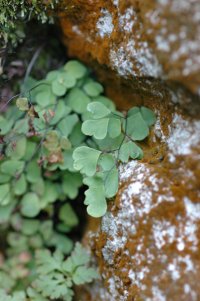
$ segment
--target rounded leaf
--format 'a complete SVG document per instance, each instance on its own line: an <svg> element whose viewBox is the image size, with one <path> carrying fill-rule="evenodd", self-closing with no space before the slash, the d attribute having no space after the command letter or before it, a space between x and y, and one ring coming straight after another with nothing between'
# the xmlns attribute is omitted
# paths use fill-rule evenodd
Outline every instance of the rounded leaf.
<svg viewBox="0 0 200 301"><path fill-rule="evenodd" d="M86 76L87 71L86 67L82 64L79 62L75 60L70 60L72 61L67 62L64 67L64 70L68 72L75 78L78 79L82 78L85 74Z"/></svg>
<svg viewBox="0 0 200 301"><path fill-rule="evenodd" d="M149 126L153 125L156 121L156 117L155 113L151 110L145 107L141 107L141 113L143 118L147 124Z"/></svg>
<svg viewBox="0 0 200 301"><path fill-rule="evenodd" d="M4 206L10 203L11 199L10 190L10 185L8 184L2 184L4 185L0 185L0 204Z"/></svg>
<svg viewBox="0 0 200 301"><path fill-rule="evenodd" d="M14 160L10 160L3 162L1 166L1 172L2 172L9 175L13 176L17 176L16 175L21 173L23 170L25 163L24 161Z"/></svg>
<svg viewBox="0 0 200 301"><path fill-rule="evenodd" d="M77 114L81 114L85 112L88 104L89 104L91 100L90 99L82 90L78 88L73 88L75 89L72 89L68 95L67 94L66 101L67 105L72 109L74 110L72 111L79 113Z"/></svg>
<svg viewBox="0 0 200 301"><path fill-rule="evenodd" d="M111 138L115 138L118 137L121 133L121 123L120 119L114 118L110 118L109 120L108 129L108 133Z"/></svg>
<svg viewBox="0 0 200 301"><path fill-rule="evenodd" d="M37 162L35 161L31 161L28 165L26 170L27 174L26 176L28 181L31 183L36 183L39 179L41 175L41 169Z"/></svg>
<svg viewBox="0 0 200 301"><path fill-rule="evenodd" d="M102 85L96 82L90 81L92 82L90 82L86 84L85 84L83 88L88 95L92 97L95 97L102 93L103 91L104 90Z"/></svg>
<svg viewBox="0 0 200 301"><path fill-rule="evenodd" d="M86 146L83 146L76 148L73 153L74 164L74 168L82 173L86 174L88 176L93 176L96 172L97 164L99 157L101 153L100 151L90 148Z"/></svg>
<svg viewBox="0 0 200 301"><path fill-rule="evenodd" d="M34 217L38 215L40 211L40 202L38 197L37 194L30 192L31 193L27 193L22 199L21 204L21 211L24 216L29 217Z"/></svg>
<svg viewBox="0 0 200 301"><path fill-rule="evenodd" d="M135 144L134 142L130 141L129 142L123 143L121 147L120 146L119 155L119 160L123 162L123 163L127 163L130 157L133 159L141 159L143 155L143 153L140 147Z"/></svg>
<svg viewBox="0 0 200 301"><path fill-rule="evenodd" d="M13 159L18 160L23 158L25 154L26 150L27 141L26 137L18 137L20 138L16 138L16 140L13 146L13 143L10 143L6 149L6 154L7 156L12 158Z"/></svg>
<svg viewBox="0 0 200 301"><path fill-rule="evenodd" d="M59 80L57 79L53 81L52 84L52 89L53 93L57 96L62 96L66 93L67 89L65 85L63 83L62 79Z"/></svg>
<svg viewBox="0 0 200 301"><path fill-rule="evenodd" d="M14 194L20 196L18 195L22 195L26 192L27 186L26 178L25 177L23 173L18 180L17 178L14 184Z"/></svg>
<svg viewBox="0 0 200 301"><path fill-rule="evenodd" d="M99 102L90 102L92 103L88 104L87 109L91 114L93 119L99 119L107 116L111 113L110 109L109 109L103 104Z"/></svg>
<svg viewBox="0 0 200 301"><path fill-rule="evenodd" d="M82 125L82 132L86 135L90 136L94 136L94 138L102 140L103 139L106 137L108 129L109 118L101 118L103 119L93 120L86 120Z"/></svg>
<svg viewBox="0 0 200 301"><path fill-rule="evenodd" d="M66 203L66 204L62 206L59 212L59 217L62 222L64 222L64 224L70 227L72 227L77 226L79 221L78 222L78 218L75 212L69 203Z"/></svg>
<svg viewBox="0 0 200 301"><path fill-rule="evenodd" d="M126 131L129 136L134 140L138 140L139 141L143 140L147 137L149 133L149 129L141 114L142 113L137 113L127 118L127 129Z"/></svg>

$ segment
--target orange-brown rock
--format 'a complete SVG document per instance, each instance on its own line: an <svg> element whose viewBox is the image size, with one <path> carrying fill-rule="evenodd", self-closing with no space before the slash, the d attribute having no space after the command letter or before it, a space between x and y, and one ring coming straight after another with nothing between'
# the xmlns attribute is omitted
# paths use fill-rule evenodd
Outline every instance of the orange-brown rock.
<svg viewBox="0 0 200 301"><path fill-rule="evenodd" d="M96 62L108 69L113 70L120 76L128 79L134 82L134 85L144 89L150 87L151 82L164 80L170 82L178 82L183 84L192 91L200 94L200 2L196 0L154 0L150 1L126 0L64 0L65 11L60 18L64 36L64 41L67 46L70 56L75 56L86 62L92 63Z"/></svg>
<svg viewBox="0 0 200 301"><path fill-rule="evenodd" d="M120 176L120 189L115 199L109 202L109 211L100 221L92 220L88 227L84 240L96 260L103 279L79 291L77 300L90 301L200 301L200 295L200 218L200 101L200 4L199 0L111 0L63 0L66 11L59 17L64 35L63 39L70 57L78 58L94 68L99 79L103 82L107 93L117 104L120 109L125 110L134 105L144 105L154 110L157 115L157 121L149 137L142 145L145 155L142 161L133 161L121 167Z"/></svg>
<svg viewBox="0 0 200 301"><path fill-rule="evenodd" d="M102 281L87 288L87 296L81 300L116 301L199 301L200 297L199 281L200 277L200 183L199 179L200 171L199 157L200 149L200 122L186 118L182 113L172 113L172 119L167 129L159 123L163 116L159 117L151 136L151 152L146 145L146 157L142 162L133 161L121 167L120 174L120 189L114 201L110 202L108 213L103 217L98 230L90 230L85 237L85 242L90 248L95 256L102 276ZM154 142L157 147L153 148Z"/></svg>

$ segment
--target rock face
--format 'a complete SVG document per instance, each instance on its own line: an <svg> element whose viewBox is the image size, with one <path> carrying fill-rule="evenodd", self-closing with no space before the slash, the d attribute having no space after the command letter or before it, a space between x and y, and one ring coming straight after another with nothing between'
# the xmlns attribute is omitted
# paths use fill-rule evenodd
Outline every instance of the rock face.
<svg viewBox="0 0 200 301"><path fill-rule="evenodd" d="M172 118L168 133L160 125L158 120L151 137L153 141L160 139L166 144L167 148L162 154L146 154L144 162L133 161L126 165L121 167L120 179L121 183L119 192L115 200L111 202L109 211L103 218L97 232L93 231L87 233L86 242L90 241L90 247L96 256L99 268L103 276L102 283L88 287L92 300L114 301L118 300L139 301L200 301L200 293L199 281L200 273L200 186L199 177L200 167L199 163L200 141L200 122L190 121L176 112Z"/></svg>
<svg viewBox="0 0 200 301"><path fill-rule="evenodd" d="M104 84L108 95L114 99L120 109L125 110L134 105L144 105L154 110L157 115L157 121L151 132L150 137L142 144L145 155L143 161L133 161L120 167L120 189L115 199L110 201L108 213L100 221L91 220L84 241L93 254L102 275L102 280L79 290L77 300L106 301L200 301L200 295L200 160L200 41L200 2L196 0L140 0L65 0L63 6L67 9L59 16L64 35L63 40L67 46L69 56L79 58L93 67L98 77Z"/></svg>
<svg viewBox="0 0 200 301"><path fill-rule="evenodd" d="M116 71L121 76L133 80L135 85L139 87L148 87L152 80L156 79L182 83L188 88L195 93L200 93L200 79L198 75L200 74L200 2L197 0L154 0L150 1L126 0L64 0L66 11L61 18L61 24L65 36L64 40L68 47L69 53L73 56L77 56L88 62L97 61L98 63Z"/></svg>

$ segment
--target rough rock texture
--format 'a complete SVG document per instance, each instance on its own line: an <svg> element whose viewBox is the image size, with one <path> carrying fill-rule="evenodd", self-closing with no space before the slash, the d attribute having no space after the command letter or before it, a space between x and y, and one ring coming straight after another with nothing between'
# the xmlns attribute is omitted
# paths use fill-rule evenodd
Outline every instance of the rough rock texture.
<svg viewBox="0 0 200 301"><path fill-rule="evenodd" d="M72 57L78 57L94 68L98 77L104 84L108 95L115 100L119 108L124 110L134 105L144 105L154 110L157 114L157 122L153 128L150 136L142 145L146 154L141 162L133 161L121 167L119 192L114 200L110 201L108 213L99 221L91 219L84 241L93 254L102 275L102 280L78 291L77 300L87 301L200 301L200 295L200 160L200 39L200 2L196 0L95 0L65 0L66 11L60 17L64 37L64 41L68 47L68 54Z"/></svg>
<svg viewBox="0 0 200 301"><path fill-rule="evenodd" d="M90 241L90 247L96 256L99 268L103 276L102 283L96 283L87 289L91 296L82 300L127 301L200 301L199 281L200 277L200 184L199 177L200 167L199 163L200 143L200 121L190 121L176 112L172 114L172 119L167 131L160 123L161 115L155 126L150 141L157 141L157 153L154 147L151 153L146 149L145 161L141 162L133 161L126 165L121 167L120 177L121 183L119 192L115 200L111 202L109 211L103 218L97 231L90 231L85 238L86 245ZM162 140L167 148L160 145Z"/></svg>
<svg viewBox="0 0 200 301"><path fill-rule="evenodd" d="M66 11L62 16L61 23L65 37L65 42L68 46L69 53L73 56L77 56L88 62L96 61L101 64L115 71L121 76L133 80L135 85L148 89L153 79L166 80L170 82L177 82L182 83L192 91L200 94L200 2L196 0L144 0L144 1L132 0L64 0Z"/></svg>

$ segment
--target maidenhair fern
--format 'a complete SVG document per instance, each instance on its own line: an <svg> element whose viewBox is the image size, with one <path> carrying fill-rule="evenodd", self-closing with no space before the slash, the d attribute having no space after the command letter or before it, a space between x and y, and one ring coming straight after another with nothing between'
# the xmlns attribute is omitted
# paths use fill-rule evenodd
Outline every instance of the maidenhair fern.
<svg viewBox="0 0 200 301"><path fill-rule="evenodd" d="M131 159L142 159L143 151L136 141L142 141L148 136L150 127L155 123L155 115L150 109L143 107L135 107L124 113L117 111L113 102L103 95L103 87L91 77L88 69L78 61L70 61L61 68L48 73L45 79L38 81L32 78L28 78L16 100L7 106L2 104L1 110L6 112L0 116L0 150L1 154L0 169L0 224L5 228L9 229L7 240L8 247L6 255L11 260L6 260L0 269L0 278L9 279L9 288L5 287L0 280L0 293L1 299L12 301L25 300L29 296L30 300L71 300L73 295L72 285L90 282L98 276L93 268L88 267L89 257L80 245L76 245L75 249L71 256L67 258L73 248L73 242L67 235L79 222L71 201L77 198L80 186L86 186L84 203L87 207L87 212L94 217L102 217L107 211L107 200L114 197L118 190L119 182L118 167L120 163L126 163ZM17 267L17 259L22 254L29 259L29 265L34 272L30 272L26 259ZM27 273L26 283L22 284L20 276ZM11 268L19 273L8 276ZM24 291L15 293L16 289ZM55 250L54 254L48 250Z"/></svg>
<svg viewBox="0 0 200 301"><path fill-rule="evenodd" d="M149 135L149 128L155 121L155 115L150 109L143 107L135 107L129 110L126 115L117 111L110 99L100 96L103 91L103 87L89 76L87 69L77 61L70 61L62 69L49 72L45 80L37 81L30 79L34 83L31 89L26 90L16 102L16 106L12 106L0 120L0 126L3 140L6 144L2 144L2 150L5 154L5 158L1 163L0 169L1 173L0 202L3 206L10 206L16 200L19 204L22 215L33 218L57 200L68 197L73 199L77 196L78 188L82 185L82 181L90 187L86 192L85 204L88 205L88 213L95 217L100 217L106 213L105 198L112 198L118 190L118 162L128 162L129 158L136 159L141 159L143 155L142 149L134 142L143 140ZM70 191L73 186L75 190L74 194ZM36 183L40 181L40 190ZM68 179L73 184L68 186ZM93 198L96 193L99 197Z"/></svg>

